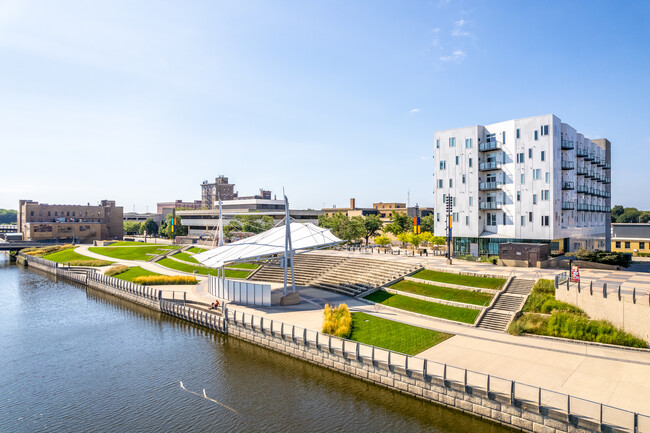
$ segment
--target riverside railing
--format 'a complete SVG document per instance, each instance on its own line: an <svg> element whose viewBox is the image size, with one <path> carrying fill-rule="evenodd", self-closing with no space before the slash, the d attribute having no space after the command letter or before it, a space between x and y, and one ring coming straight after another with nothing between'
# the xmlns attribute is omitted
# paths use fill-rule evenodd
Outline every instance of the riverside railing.
<svg viewBox="0 0 650 433"><path fill-rule="evenodd" d="M152 287L136 284L129 281L122 280L114 277L104 275L98 272L87 272L88 280L97 282L125 292L143 297L152 300L156 300L160 299L160 291Z"/></svg>
<svg viewBox="0 0 650 433"><path fill-rule="evenodd" d="M225 307L224 317L227 327L229 323L246 328L253 331L291 341L307 348L313 348L333 354L345 359L354 359L361 362L394 371L429 382L434 381L442 386L471 394L481 394L489 399L512 405L572 424L588 425L601 431L615 431L635 433L642 432L650 432L650 417L630 411L551 390L447 364L341 338L244 312L230 309Z"/></svg>

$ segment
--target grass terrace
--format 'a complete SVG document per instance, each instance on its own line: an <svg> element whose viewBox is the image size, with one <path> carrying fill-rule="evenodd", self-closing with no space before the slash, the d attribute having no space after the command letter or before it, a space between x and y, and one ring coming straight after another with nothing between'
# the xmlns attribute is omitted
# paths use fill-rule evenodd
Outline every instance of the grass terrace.
<svg viewBox="0 0 650 433"><path fill-rule="evenodd" d="M146 261L155 256L179 248L176 246L170 246L159 245L155 246L129 246L115 247L111 246L107 247L90 247L89 250L94 253L117 259Z"/></svg>
<svg viewBox="0 0 650 433"><path fill-rule="evenodd" d="M43 256L42 258L59 263L69 263L73 266L94 266L96 267L111 265L114 262L95 259L75 252L73 248L69 248Z"/></svg>
<svg viewBox="0 0 650 433"><path fill-rule="evenodd" d="M197 254L209 250L206 248L192 247L185 251Z"/></svg>
<svg viewBox="0 0 650 433"><path fill-rule="evenodd" d="M469 324L473 323L480 312L480 310L451 306L422 300L403 295L389 293L381 290L365 296L365 299L384 305L416 313Z"/></svg>
<svg viewBox="0 0 650 433"><path fill-rule="evenodd" d="M411 355L417 354L453 336L452 334L448 334L376 317L365 313L358 312L352 314L352 332L349 339L363 343Z"/></svg>
<svg viewBox="0 0 650 433"><path fill-rule="evenodd" d="M444 300L483 306L489 304L494 295L487 293L476 292L470 291L437 286L428 284L403 280L389 287L392 289L419 295Z"/></svg>
<svg viewBox="0 0 650 433"><path fill-rule="evenodd" d="M111 247L130 246L166 246L169 244L161 243L142 242L132 241L119 241L121 242L117 242L110 245Z"/></svg>
<svg viewBox="0 0 650 433"><path fill-rule="evenodd" d="M169 258L164 258L156 263L168 268L183 272L192 273L196 270L199 275L217 275L217 269L213 269L196 266L188 264L180 263ZM225 269L225 278L245 278L251 273L243 270L233 270Z"/></svg>
<svg viewBox="0 0 650 433"><path fill-rule="evenodd" d="M492 289L497 290L501 288L506 281L506 278L500 278L480 277L442 272L425 269L416 273L412 277L441 283L461 285L471 287Z"/></svg>
<svg viewBox="0 0 650 433"><path fill-rule="evenodd" d="M114 275L112 275L116 278L132 282L135 278L143 276L162 276L160 274L146 270L138 266L129 268L127 271Z"/></svg>
<svg viewBox="0 0 650 433"><path fill-rule="evenodd" d="M260 265L249 263L240 263L236 264L229 264L225 265L226 268L230 268L245 269L253 270L257 269Z"/></svg>
<svg viewBox="0 0 650 433"><path fill-rule="evenodd" d="M174 253L173 257L179 260L185 261L191 263L198 264L197 260L192 257L193 256L185 252L179 252L175 254Z"/></svg>

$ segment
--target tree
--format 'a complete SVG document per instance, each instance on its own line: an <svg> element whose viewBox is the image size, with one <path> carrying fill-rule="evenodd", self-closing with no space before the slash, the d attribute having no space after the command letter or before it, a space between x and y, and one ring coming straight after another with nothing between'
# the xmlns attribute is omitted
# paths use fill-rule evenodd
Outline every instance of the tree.
<svg viewBox="0 0 650 433"><path fill-rule="evenodd" d="M365 235L364 235L366 242L366 246L368 246L369 238L376 235L376 234L383 225L383 223L378 215L374 214L370 214L365 217L364 220Z"/></svg>
<svg viewBox="0 0 650 433"><path fill-rule="evenodd" d="M0 224L12 224L17 223L17 212L16 210L4 209L0 209Z"/></svg>
<svg viewBox="0 0 650 433"><path fill-rule="evenodd" d="M381 235L374 238L374 242L376 245L383 246L389 245L391 243L390 239L386 236L385 235Z"/></svg>
<svg viewBox="0 0 650 433"><path fill-rule="evenodd" d="M180 218L176 217L176 222L175 231L172 233L171 229L172 215L171 213L167 215L165 220L161 221L158 231L159 237L171 238L172 235L177 236L186 236L188 232L187 226L180 225Z"/></svg>
<svg viewBox="0 0 650 433"><path fill-rule="evenodd" d="M148 236L157 236L158 232L158 226L152 218L148 218L140 225L139 232L140 234L144 234L146 232Z"/></svg>
<svg viewBox="0 0 650 433"><path fill-rule="evenodd" d="M639 222L642 223L650 223L650 211L643 211L640 216L639 218Z"/></svg>
<svg viewBox="0 0 650 433"><path fill-rule="evenodd" d="M384 227L384 231L392 234L396 236L401 233L408 232L412 231L413 223L412 219L405 213L397 212L393 211L392 216L392 222Z"/></svg>
<svg viewBox="0 0 650 433"><path fill-rule="evenodd" d="M434 218L433 214L422 217L420 218L421 231L422 233L427 232L431 232L431 234L434 230Z"/></svg>
<svg viewBox="0 0 650 433"><path fill-rule="evenodd" d="M396 236L398 240L404 244L409 243L410 241L410 233L406 232L401 232L403 233L400 233Z"/></svg>
<svg viewBox="0 0 650 433"><path fill-rule="evenodd" d="M268 230L273 228L274 222L272 217L268 215L250 214L252 215L239 215L234 218L240 223L241 227L241 231L246 232L256 233L260 233Z"/></svg>
<svg viewBox="0 0 650 433"><path fill-rule="evenodd" d="M625 208L624 212L616 219L616 223L635 223L639 222L639 217L641 216L641 212L635 208Z"/></svg>
<svg viewBox="0 0 650 433"><path fill-rule="evenodd" d="M611 210L611 222L616 222L617 218L622 215L624 211L624 207L621 205L615 205Z"/></svg>
<svg viewBox="0 0 650 433"><path fill-rule="evenodd" d="M138 234L140 229L141 223L140 223L136 221L125 221L123 224L123 230L125 234L131 235Z"/></svg>
<svg viewBox="0 0 650 433"><path fill-rule="evenodd" d="M423 241L422 235L420 234L410 234L408 238L409 243L410 243L416 248L420 247L419 246Z"/></svg>
<svg viewBox="0 0 650 433"><path fill-rule="evenodd" d="M239 232L243 231L242 226L237 220L233 220L226 224L223 229L224 237L225 238L230 238L231 233L234 232Z"/></svg>
<svg viewBox="0 0 650 433"><path fill-rule="evenodd" d="M319 215L319 226L321 227L330 229L334 235L341 239L349 241L358 240L365 236L366 231L364 218L359 216L351 218L339 212L338 212L331 216L323 215Z"/></svg>

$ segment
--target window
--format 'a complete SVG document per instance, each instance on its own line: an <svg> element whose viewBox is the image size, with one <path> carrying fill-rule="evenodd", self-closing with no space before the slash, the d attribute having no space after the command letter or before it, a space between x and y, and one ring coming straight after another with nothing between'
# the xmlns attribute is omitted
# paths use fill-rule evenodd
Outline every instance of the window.
<svg viewBox="0 0 650 433"><path fill-rule="evenodd" d="M523 163L524 161L524 153L522 152L517 154L517 163Z"/></svg>
<svg viewBox="0 0 650 433"><path fill-rule="evenodd" d="M470 196L469 199L469 206L472 206L473 202L473 197Z"/></svg>
<svg viewBox="0 0 650 433"><path fill-rule="evenodd" d="M538 140L538 132L536 129L534 132L534 140Z"/></svg>
<svg viewBox="0 0 650 433"><path fill-rule="evenodd" d="M472 165L472 158L469 158L468 162L469 160L469 166L471 169Z"/></svg>
<svg viewBox="0 0 650 433"><path fill-rule="evenodd" d="M532 222L533 220L533 214L531 211L529 214L529 222Z"/></svg>
<svg viewBox="0 0 650 433"><path fill-rule="evenodd" d="M438 181L438 188L442 188L443 186L443 181L444 180L440 179Z"/></svg>
<svg viewBox="0 0 650 433"><path fill-rule="evenodd" d="M505 218L507 218L505 213L501 214L503 215L502 224L505 225L507 224L507 219Z"/></svg>
<svg viewBox="0 0 650 433"><path fill-rule="evenodd" d="M30 211L30 214L33 218L34 214L34 211Z"/></svg>
<svg viewBox="0 0 650 433"><path fill-rule="evenodd" d="M521 217L521 224L520 224L522 227L525 226L525 217L523 214Z"/></svg>
<svg viewBox="0 0 650 433"><path fill-rule="evenodd" d="M548 129L549 131L548 125L543 125L541 128L541 135L543 136L547 136L548 134Z"/></svg>
<svg viewBox="0 0 650 433"><path fill-rule="evenodd" d="M521 196L521 192L519 191L517 191L516 196L516 200L519 201L520 201Z"/></svg>
<svg viewBox="0 0 650 433"><path fill-rule="evenodd" d="M616 243L616 248L620 249L621 247L621 243L622 242L618 241Z"/></svg>
<svg viewBox="0 0 650 433"><path fill-rule="evenodd" d="M545 161L545 151L541 151L541 158L540 156L541 161Z"/></svg>
<svg viewBox="0 0 650 433"><path fill-rule="evenodd" d="M541 200L545 200L545 201L549 200L549 190L542 190L541 195Z"/></svg>
<svg viewBox="0 0 650 433"><path fill-rule="evenodd" d="M459 156L457 156L456 155L455 160L456 165L459 165Z"/></svg>
<svg viewBox="0 0 650 433"><path fill-rule="evenodd" d="M442 199L443 204L446 203L446 194L443 194Z"/></svg>
<svg viewBox="0 0 650 433"><path fill-rule="evenodd" d="M446 161L440 161L439 165L441 170L446 169Z"/></svg>
<svg viewBox="0 0 650 433"><path fill-rule="evenodd" d="M645 248L645 242L639 242L639 250L644 250Z"/></svg>
<svg viewBox="0 0 650 433"><path fill-rule="evenodd" d="M462 176L462 183L465 184L466 182L466 176L464 173Z"/></svg>
<svg viewBox="0 0 650 433"><path fill-rule="evenodd" d="M625 242L625 249L630 249L630 242Z"/></svg>
<svg viewBox="0 0 650 433"><path fill-rule="evenodd" d="M450 137L449 140L449 147L455 147L456 142L455 141L455 137Z"/></svg>
<svg viewBox="0 0 650 433"><path fill-rule="evenodd" d="M537 204L537 194L533 194L533 204Z"/></svg>
<svg viewBox="0 0 650 433"><path fill-rule="evenodd" d="M506 134L504 130L502 133L502 144L505 144L506 142Z"/></svg>
<svg viewBox="0 0 650 433"><path fill-rule="evenodd" d="M537 169L533 170L533 180L540 180L541 178L541 169Z"/></svg>
<svg viewBox="0 0 650 433"><path fill-rule="evenodd" d="M454 206L455 208L456 204L456 197L453 197L452 200L452 206Z"/></svg>
<svg viewBox="0 0 650 433"><path fill-rule="evenodd" d="M542 216L541 219L542 226L548 226L549 224L549 216Z"/></svg>
<svg viewBox="0 0 650 433"><path fill-rule="evenodd" d="M487 220L486 224L489 226L496 226L496 214L488 213L487 214Z"/></svg>
<svg viewBox="0 0 650 433"><path fill-rule="evenodd" d="M525 175L523 172L520 177L520 181L522 184L525 183Z"/></svg>
<svg viewBox="0 0 650 433"><path fill-rule="evenodd" d="M469 225L469 216L466 216L465 219L465 224L468 225Z"/></svg>
<svg viewBox="0 0 650 433"><path fill-rule="evenodd" d="M549 172L545 172L545 182L548 183L550 182L550 174Z"/></svg>
<svg viewBox="0 0 650 433"><path fill-rule="evenodd" d="M520 129L516 129L516 138L519 139L520 137Z"/></svg>
<svg viewBox="0 0 650 433"><path fill-rule="evenodd" d="M449 187L451 188L453 185L453 179L449 179Z"/></svg>
<svg viewBox="0 0 650 433"><path fill-rule="evenodd" d="M528 150L528 158L531 159L532 159L533 155L533 150L534 149L530 148Z"/></svg>
<svg viewBox="0 0 650 433"><path fill-rule="evenodd" d="M440 213L437 213L436 216L436 221L439 222L440 222Z"/></svg>
<svg viewBox="0 0 650 433"><path fill-rule="evenodd" d="M470 138L471 139L466 139L465 142L465 148L472 148L472 139Z"/></svg>
<svg viewBox="0 0 650 433"><path fill-rule="evenodd" d="M436 139L436 148L439 148L440 146L440 140L438 139Z"/></svg>

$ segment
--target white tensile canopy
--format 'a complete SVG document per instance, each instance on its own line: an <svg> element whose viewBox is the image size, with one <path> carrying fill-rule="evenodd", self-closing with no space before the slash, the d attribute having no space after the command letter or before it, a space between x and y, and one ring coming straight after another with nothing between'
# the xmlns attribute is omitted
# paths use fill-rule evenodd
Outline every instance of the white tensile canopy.
<svg viewBox="0 0 650 433"><path fill-rule="evenodd" d="M197 254L193 256L199 263L214 268L219 268L229 263L250 261L286 253L287 231L285 226L279 226L259 234ZM333 235L329 229L320 228L311 223L290 222L289 226L290 234L290 254L294 255L316 249L324 248L338 244L343 241Z"/></svg>

